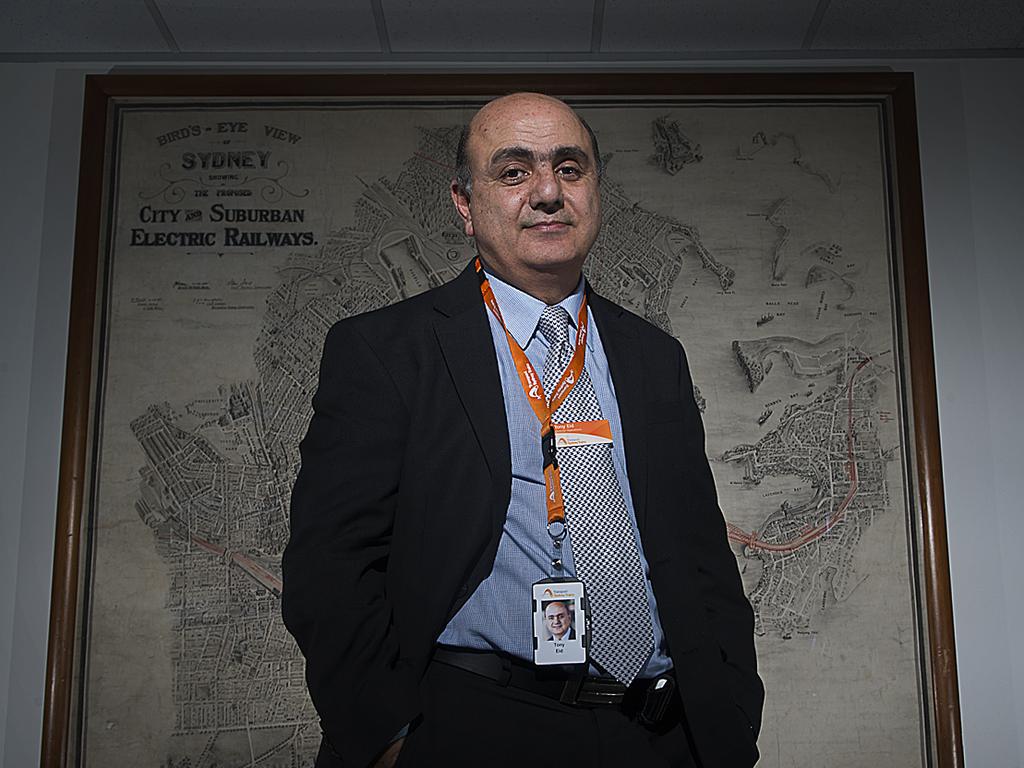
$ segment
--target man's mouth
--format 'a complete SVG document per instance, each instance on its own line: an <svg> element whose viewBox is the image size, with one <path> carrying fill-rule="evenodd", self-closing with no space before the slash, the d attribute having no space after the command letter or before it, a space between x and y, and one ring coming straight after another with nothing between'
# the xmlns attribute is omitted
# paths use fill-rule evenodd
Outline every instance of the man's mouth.
<svg viewBox="0 0 1024 768"><path fill-rule="evenodd" d="M542 232L547 231L559 231L566 229L571 225L567 222L557 221L542 221L526 225L526 228L537 230Z"/></svg>

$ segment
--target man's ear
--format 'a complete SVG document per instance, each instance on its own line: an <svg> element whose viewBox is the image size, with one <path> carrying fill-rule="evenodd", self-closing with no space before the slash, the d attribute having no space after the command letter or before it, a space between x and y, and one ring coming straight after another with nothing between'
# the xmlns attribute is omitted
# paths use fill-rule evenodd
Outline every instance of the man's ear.
<svg viewBox="0 0 1024 768"><path fill-rule="evenodd" d="M463 221L465 234L469 237L474 237L474 232L471 211L470 200L458 182L453 180L450 187L451 197L460 217Z"/></svg>

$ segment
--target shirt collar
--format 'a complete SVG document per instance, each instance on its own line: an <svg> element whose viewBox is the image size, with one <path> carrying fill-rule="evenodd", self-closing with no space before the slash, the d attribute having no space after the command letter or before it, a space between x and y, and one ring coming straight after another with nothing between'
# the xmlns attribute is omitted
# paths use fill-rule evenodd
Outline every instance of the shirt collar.
<svg viewBox="0 0 1024 768"><path fill-rule="evenodd" d="M506 327L521 348L526 349L534 337L540 317L547 305L542 301L503 281L485 268L485 272L501 311ZM582 276L573 292L557 304L566 310L569 316L571 325L575 330L579 311L584 296L585 282ZM588 351L593 351L594 334L590 332L587 336Z"/></svg>

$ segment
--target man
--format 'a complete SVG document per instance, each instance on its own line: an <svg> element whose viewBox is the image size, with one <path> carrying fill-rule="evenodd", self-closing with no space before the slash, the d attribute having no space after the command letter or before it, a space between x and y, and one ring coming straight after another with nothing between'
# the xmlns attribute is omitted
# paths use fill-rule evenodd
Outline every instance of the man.
<svg viewBox="0 0 1024 768"><path fill-rule="evenodd" d="M541 94L515 94L492 101L476 114L463 137L452 199L481 258L447 285L382 310L341 321L327 335L314 410L292 499L292 535L284 556L283 616L307 660L307 683L325 735L316 766L418 765L537 764L529 735L543 728L571 734L579 759L595 766L640 763L732 768L754 764L763 695L754 657L752 621L717 502L685 356L676 340L585 288L581 268L599 232L601 163L594 135L566 104ZM550 579L577 580L589 592L589 663L568 667L534 665L531 587ZM552 435L566 441L581 424L584 446L553 450Z"/></svg>
<svg viewBox="0 0 1024 768"><path fill-rule="evenodd" d="M574 640L575 636L569 607L563 601L552 601L544 608L545 621L548 629L551 634L551 641Z"/></svg>

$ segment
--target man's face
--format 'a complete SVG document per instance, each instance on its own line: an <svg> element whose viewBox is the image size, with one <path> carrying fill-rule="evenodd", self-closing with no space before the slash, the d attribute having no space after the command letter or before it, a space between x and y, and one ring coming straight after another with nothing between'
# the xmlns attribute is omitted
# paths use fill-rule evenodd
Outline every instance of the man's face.
<svg viewBox="0 0 1024 768"><path fill-rule="evenodd" d="M472 191L469 197L453 185L452 197L464 221L466 234L475 237L480 256L500 277L516 285L530 282L521 278L533 272L578 273L601 227L597 164L588 133L570 109L556 100L536 94L516 94L495 101L483 108L472 121L466 149L472 177Z"/></svg>
<svg viewBox="0 0 1024 768"><path fill-rule="evenodd" d="M570 616L567 608L563 603L555 602L548 605L545 610L545 617L548 628L554 636L559 637L563 635L570 627Z"/></svg>

